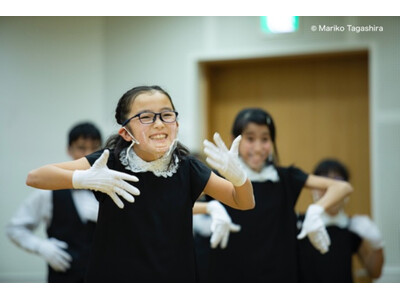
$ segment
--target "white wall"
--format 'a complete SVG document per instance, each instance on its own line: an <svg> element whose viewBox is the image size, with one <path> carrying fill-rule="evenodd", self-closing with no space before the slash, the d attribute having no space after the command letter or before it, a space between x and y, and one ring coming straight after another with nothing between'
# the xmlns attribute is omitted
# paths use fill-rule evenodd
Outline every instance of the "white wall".
<svg viewBox="0 0 400 300"><path fill-rule="evenodd" d="M253 57L354 49L370 49L370 66L372 205L374 218L382 230L386 243L386 264L381 281L400 282L400 230L399 221L400 203L397 199L400 189L396 181L400 176L400 130L399 41L400 17L306 17L300 19L300 32L276 37L267 37L260 32L258 17L145 17L23 18L0 18L0 97L1 147L0 158L5 171L1 173L0 224L2 228L23 199L30 191L24 183L27 171L42 164L67 159L65 153L65 133L73 122L89 118L100 125L105 136L116 131L114 112L117 100L127 90L134 86L142 84L158 84L167 89L180 113L180 139L193 150L199 150L202 136L201 112L198 94L198 74L197 63L201 60L208 60ZM0 281L44 281L45 268L40 259L17 248L2 234L0 240ZM311 32L311 25L382 25L385 32L362 33L346 32Z"/></svg>
<svg viewBox="0 0 400 300"><path fill-rule="evenodd" d="M66 150L67 146L67 132L76 121L87 120L95 122L102 129L102 113L104 108L103 31L102 18L82 18L0 17L0 26L0 158L2 169L0 180L1 195L0 200L0 282L14 282L45 281L45 263L36 256L20 250L6 238L4 230L5 225L20 203L33 190L25 185L26 174L32 169L47 163L69 160Z"/></svg>

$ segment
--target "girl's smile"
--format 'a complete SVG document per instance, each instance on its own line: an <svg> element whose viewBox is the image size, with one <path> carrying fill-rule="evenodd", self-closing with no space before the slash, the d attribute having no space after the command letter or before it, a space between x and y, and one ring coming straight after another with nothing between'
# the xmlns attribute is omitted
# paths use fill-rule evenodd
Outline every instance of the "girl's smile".
<svg viewBox="0 0 400 300"><path fill-rule="evenodd" d="M176 139L178 130L178 122L176 121L170 123L161 121L161 115L156 115L154 123L143 124L139 118L133 118L126 126L131 133L139 143L134 145L133 149L137 155L146 161L151 161L160 158L168 150L175 139ZM130 116L132 116L146 112L158 113L165 112L174 111L171 102L167 96L159 92L154 92L152 93L145 93L138 95L132 104ZM132 138L124 134L125 130L119 132L125 140L130 141L133 139Z"/></svg>

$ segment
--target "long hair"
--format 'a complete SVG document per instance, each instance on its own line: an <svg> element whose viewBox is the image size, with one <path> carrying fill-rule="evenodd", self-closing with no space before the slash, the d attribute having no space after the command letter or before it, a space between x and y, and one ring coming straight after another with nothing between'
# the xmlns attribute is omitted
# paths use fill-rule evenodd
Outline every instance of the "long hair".
<svg viewBox="0 0 400 300"><path fill-rule="evenodd" d="M272 158L267 159L267 164L271 164L277 165L279 162L279 157L277 148L276 143L276 130L274 122L272 116L266 111L260 108L247 108L240 111L237 115L235 119L232 127L231 132L234 138L242 134L245 129L249 123L254 123L260 125L266 125L269 130L271 139L273 142L274 154Z"/></svg>
<svg viewBox="0 0 400 300"><path fill-rule="evenodd" d="M122 125L124 121L128 119L131 107L136 98L140 95L146 93L150 93L159 92L163 94L168 97L174 110L175 108L172 99L168 93L159 86L153 85L155 86L141 86L135 87L127 91L119 100L116 108L115 115L116 122L121 125ZM115 149L114 150L115 159L119 159L120 152L125 148L130 146L130 142L125 141L119 134L114 134L107 140L105 148ZM189 150L185 146L178 142L175 150L172 155L171 164L175 157L181 158L189 154Z"/></svg>

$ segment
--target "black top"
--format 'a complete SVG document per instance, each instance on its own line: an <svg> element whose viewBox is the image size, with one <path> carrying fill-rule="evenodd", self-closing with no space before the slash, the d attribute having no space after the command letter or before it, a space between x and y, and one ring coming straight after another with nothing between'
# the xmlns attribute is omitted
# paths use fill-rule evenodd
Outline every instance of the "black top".
<svg viewBox="0 0 400 300"><path fill-rule="evenodd" d="M327 253L323 254L313 247L307 238L298 241L299 249L299 276L300 282L317 283L349 283L353 282L352 271L352 257L358 250L362 241L360 237L346 228L341 228L333 225L326 227L331 240L331 244ZM304 221L304 215L299 215L299 222Z"/></svg>
<svg viewBox="0 0 400 300"><path fill-rule="evenodd" d="M252 182L256 204L254 210L242 211L225 206L234 223L241 225L241 232L230 234L228 245L226 249L212 249L210 256L210 268L209 281L214 282L297 282L296 223L296 217L294 207L308 175L299 169L294 167L287 168L276 168L280 178L279 182Z"/></svg>
<svg viewBox="0 0 400 300"><path fill-rule="evenodd" d="M157 177L152 172L133 173L125 168L111 151L107 165L111 169L137 176L140 181L131 183L140 190L140 196L135 196L135 203L130 203L121 198L125 205L123 209L118 208L109 196L103 193L94 193L99 201L99 212L92 256L86 278L88 282L196 282L196 275L192 229L192 206L205 187L211 174L211 170L199 161L191 156L186 157L181 160L177 172L171 177ZM99 151L86 157L92 165L103 151Z"/></svg>
<svg viewBox="0 0 400 300"><path fill-rule="evenodd" d="M52 218L51 223L47 230L48 237L53 237L59 240L64 241L68 244L68 248L64 250L71 255L72 261L69 269L64 272L59 272L54 270L48 265L48 282L55 283L76 283L83 282L89 259L96 223L91 221L83 223L78 214L72 197L71 190L61 190L53 191L52 212Z"/></svg>

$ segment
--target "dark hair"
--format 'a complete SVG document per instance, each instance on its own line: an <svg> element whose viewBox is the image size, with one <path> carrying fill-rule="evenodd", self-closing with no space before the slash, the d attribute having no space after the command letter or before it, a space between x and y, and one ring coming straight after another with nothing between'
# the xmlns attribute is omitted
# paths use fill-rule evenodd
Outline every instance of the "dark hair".
<svg viewBox="0 0 400 300"><path fill-rule="evenodd" d="M249 123L254 123L260 125L266 125L269 130L271 139L273 142L274 152L274 156L272 160L268 160L267 163L271 163L275 164L275 165L279 163L279 157L277 148L276 143L276 129L271 115L266 111L260 108L247 108L240 111L237 115L234 121L232 128L231 133L235 138L240 135L241 135Z"/></svg>
<svg viewBox="0 0 400 300"><path fill-rule="evenodd" d="M68 136L68 146L71 146L73 142L74 142L80 138L87 139L96 140L100 141L100 144L102 144L102 137L100 132L98 128L93 124L89 122L85 122L77 124L70 129Z"/></svg>
<svg viewBox="0 0 400 300"><path fill-rule="evenodd" d="M115 113L115 117L118 124L122 125L124 121L128 119L132 104L137 97L142 94L147 93L151 94L157 92L159 92L167 96L171 103L173 109L175 109L172 99L168 93L159 86L153 85L155 86L141 86L135 87L129 90L119 99ZM118 161L120 152L125 148L129 146L131 143L126 141L118 134L114 134L107 140L105 148L115 149L114 150L115 157ZM189 154L189 150L184 146L178 142L176 148L173 153L173 158L175 155L180 158ZM172 158L171 162L174 160Z"/></svg>
<svg viewBox="0 0 400 300"><path fill-rule="evenodd" d="M330 172L334 172L341 176L345 181L349 181L350 175L349 177L349 172L345 165L335 159L325 159L321 161L320 161L313 171L314 174L320 176L328 176Z"/></svg>

